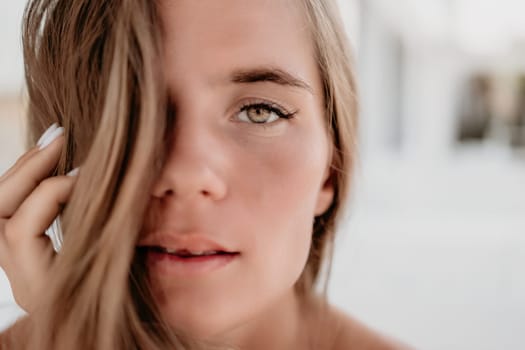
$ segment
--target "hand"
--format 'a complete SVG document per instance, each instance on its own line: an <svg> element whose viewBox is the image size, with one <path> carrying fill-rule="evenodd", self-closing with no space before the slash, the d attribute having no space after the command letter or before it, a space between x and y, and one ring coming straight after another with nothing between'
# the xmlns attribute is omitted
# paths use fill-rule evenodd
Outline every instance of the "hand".
<svg viewBox="0 0 525 350"><path fill-rule="evenodd" d="M67 202L76 181L76 176L61 176L49 177L58 162L64 141L63 129L54 124L44 134L36 146L23 155L5 174L0 177L0 266L5 272L9 280L15 300L27 313L32 311L39 294L46 281L55 253L49 239L43 234L59 213L62 205Z"/></svg>

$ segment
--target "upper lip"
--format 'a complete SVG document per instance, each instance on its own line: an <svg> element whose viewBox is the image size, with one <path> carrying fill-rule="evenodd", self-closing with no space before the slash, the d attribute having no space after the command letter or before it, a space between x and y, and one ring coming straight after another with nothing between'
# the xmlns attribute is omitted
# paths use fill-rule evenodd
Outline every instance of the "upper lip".
<svg viewBox="0 0 525 350"><path fill-rule="evenodd" d="M206 252L213 251L234 253L237 252L218 243L205 235L189 233L187 234L179 234L163 231L152 231L144 235L142 239L140 239L137 245L139 247L159 247L175 251Z"/></svg>

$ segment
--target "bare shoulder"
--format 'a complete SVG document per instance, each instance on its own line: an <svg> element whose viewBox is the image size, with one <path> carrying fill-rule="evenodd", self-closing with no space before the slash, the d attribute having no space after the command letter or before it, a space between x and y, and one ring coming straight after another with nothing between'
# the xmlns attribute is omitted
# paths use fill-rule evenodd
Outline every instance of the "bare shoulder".
<svg viewBox="0 0 525 350"><path fill-rule="evenodd" d="M333 325L338 328L337 330L332 349L335 350L355 349L370 350L412 350L412 348L394 339L380 333L370 328L363 323L348 315L334 307L330 305L329 310L330 318L334 321Z"/></svg>

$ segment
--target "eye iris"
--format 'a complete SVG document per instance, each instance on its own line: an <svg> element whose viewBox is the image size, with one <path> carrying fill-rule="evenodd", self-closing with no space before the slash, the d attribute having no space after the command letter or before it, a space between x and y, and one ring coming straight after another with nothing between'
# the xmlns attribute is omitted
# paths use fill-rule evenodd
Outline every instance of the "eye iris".
<svg viewBox="0 0 525 350"><path fill-rule="evenodd" d="M247 114L250 120L256 123L262 123L267 122L271 113L271 112L264 108L260 107L252 107L247 110Z"/></svg>

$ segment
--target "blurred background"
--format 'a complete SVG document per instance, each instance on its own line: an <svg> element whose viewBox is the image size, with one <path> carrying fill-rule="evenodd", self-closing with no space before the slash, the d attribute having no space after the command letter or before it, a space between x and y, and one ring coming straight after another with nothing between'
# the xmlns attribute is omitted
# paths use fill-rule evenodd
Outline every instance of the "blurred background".
<svg viewBox="0 0 525 350"><path fill-rule="evenodd" d="M401 339L419 349L524 349L525 343L525 1L518 0L339 0L341 9L354 49L361 96L360 149L350 207L338 238L329 288L331 301L376 329ZM11 0L0 2L0 173L6 170L23 151L23 70L19 28L25 0ZM7 281L0 271L0 330L22 313L14 304Z"/></svg>

